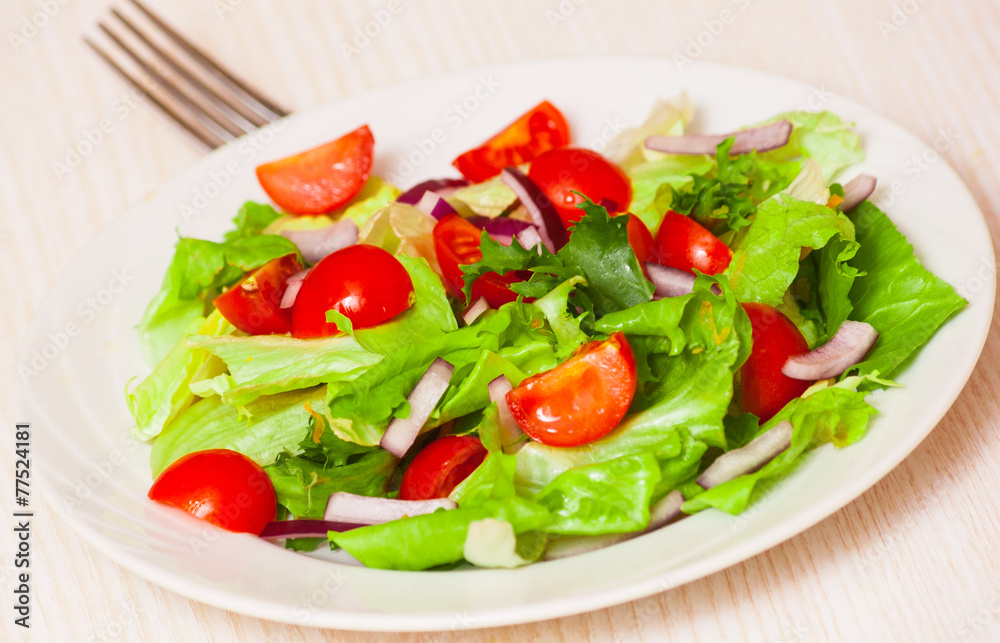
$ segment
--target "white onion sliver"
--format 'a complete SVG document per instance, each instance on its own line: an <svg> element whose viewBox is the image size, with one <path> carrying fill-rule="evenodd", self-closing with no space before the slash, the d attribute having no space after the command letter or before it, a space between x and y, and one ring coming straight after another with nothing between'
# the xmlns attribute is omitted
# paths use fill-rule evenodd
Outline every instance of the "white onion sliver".
<svg viewBox="0 0 1000 643"><path fill-rule="evenodd" d="M488 385L488 391L491 402L497 403L499 415L502 447L505 453L514 453L524 444L520 441L524 433L513 417L506 399L506 394L512 390L512 386L505 376L501 375L493 380Z"/></svg>
<svg viewBox="0 0 1000 643"><path fill-rule="evenodd" d="M744 446L719 456L697 479L697 483L707 490L759 469L789 447L794 429L790 421L784 420L773 427Z"/></svg>
<svg viewBox="0 0 1000 643"><path fill-rule="evenodd" d="M400 459L404 457L437 404L448 388L449 382L454 370L454 366L438 357L423 375L407 399L411 411L407 418L396 418L391 421L379 445Z"/></svg>
<svg viewBox="0 0 1000 643"><path fill-rule="evenodd" d="M457 508L457 504L448 498L414 501L363 496L344 492L337 492L330 495L324 514L324 520L345 523L353 523L367 525L381 524L406 517L428 514L440 509L448 510Z"/></svg>
<svg viewBox="0 0 1000 643"><path fill-rule="evenodd" d="M682 515L681 508L685 500L684 496L680 491L675 489L662 499L650 508L650 520L647 528L644 533L650 532L663 527L675 520Z"/></svg>
<svg viewBox="0 0 1000 643"><path fill-rule="evenodd" d="M691 155L714 154L718 145L728 138L733 137L734 142L729 154L744 154L755 150L762 152L782 147L788 143L793 127L790 121L784 119L767 125L735 132L714 135L690 134L675 136L650 136L645 141L645 147L655 151L680 155Z"/></svg>
<svg viewBox="0 0 1000 643"><path fill-rule="evenodd" d="M552 541L546 550L543 559L547 561L570 557L599 550L628 540L638 534L607 534L596 536L570 536L557 539Z"/></svg>
<svg viewBox="0 0 1000 643"><path fill-rule="evenodd" d="M851 367L861 361L874 345L880 335L872 325L862 322L845 320L829 341L807 353L790 356L782 368L782 373L788 377L801 380L816 380L839 376Z"/></svg>
<svg viewBox="0 0 1000 643"><path fill-rule="evenodd" d="M877 179L873 176L866 174L860 174L854 178L843 186L844 190L844 196L841 205L841 210L845 212L854 208L869 197L875 190L877 183Z"/></svg>
<svg viewBox="0 0 1000 643"><path fill-rule="evenodd" d="M650 280L655 287L654 298L674 297L692 293L696 279L695 275L679 269L652 262L646 262L645 266Z"/></svg>
<svg viewBox="0 0 1000 643"><path fill-rule="evenodd" d="M314 264L335 251L357 243L359 231L356 223L350 219L343 219L328 226L311 230L285 230L278 233L294 243L306 261Z"/></svg>
<svg viewBox="0 0 1000 643"><path fill-rule="evenodd" d="M536 227L532 226L518 232L515 236L521 246L527 249L537 248L538 254L541 254L541 245L543 241Z"/></svg>
<svg viewBox="0 0 1000 643"><path fill-rule="evenodd" d="M471 325L484 313L490 309L490 306L484 297L480 297L468 310L463 313L463 319L466 325Z"/></svg>

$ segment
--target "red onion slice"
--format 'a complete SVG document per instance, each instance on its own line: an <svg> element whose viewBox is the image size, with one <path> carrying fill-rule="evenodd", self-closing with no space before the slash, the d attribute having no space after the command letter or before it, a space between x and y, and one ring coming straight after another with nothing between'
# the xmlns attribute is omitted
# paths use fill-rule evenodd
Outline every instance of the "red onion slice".
<svg viewBox="0 0 1000 643"><path fill-rule="evenodd" d="M654 299L680 296L692 293L696 279L695 275L679 269L652 262L646 262L645 266L650 280L655 287Z"/></svg>
<svg viewBox="0 0 1000 643"><path fill-rule="evenodd" d="M502 449L506 453L516 453L524 443L520 440L524 434L522 430L512 415L506 400L506 395L512 390L512 386L505 376L501 375L493 380L488 384L488 389L490 400L498 405Z"/></svg>
<svg viewBox="0 0 1000 643"><path fill-rule="evenodd" d="M759 469L790 447L794 427L785 419L744 446L719 456L697 479L697 483L707 490Z"/></svg>
<svg viewBox="0 0 1000 643"><path fill-rule="evenodd" d="M518 169L513 167L506 167L501 174L501 180L512 189L529 212L543 242L551 252L555 252L568 242L568 237L562 222L551 201L535 183Z"/></svg>
<svg viewBox="0 0 1000 643"><path fill-rule="evenodd" d="M332 493L324 511L324 520L365 525L380 524L404 518L432 513L439 509L449 510L457 508L457 503L447 498L415 501L363 496L344 492Z"/></svg>
<svg viewBox="0 0 1000 643"><path fill-rule="evenodd" d="M432 191L438 194L441 198L446 198L462 187L469 185L468 181L464 179L445 178L447 179L436 179L424 181L409 189L398 197L396 201L402 203L412 205L417 205L426 191Z"/></svg>
<svg viewBox="0 0 1000 643"><path fill-rule="evenodd" d="M875 190L877 183L877 179L873 176L866 174L860 174L844 185L844 196L841 205L841 210L845 212L854 208L869 197Z"/></svg>
<svg viewBox="0 0 1000 643"><path fill-rule="evenodd" d="M790 121L784 119L767 125L725 134L708 135L698 134L690 134L678 136L667 136L659 135L649 136L645 141L646 148L660 152L681 155L710 155L715 154L717 146L728 138L734 137L734 142L730 151L731 155L744 154L754 150L762 152L782 147L788 143L793 127Z"/></svg>
<svg viewBox="0 0 1000 643"><path fill-rule="evenodd" d="M432 191L428 191L423 194L421 199L415 206L416 208L438 220L440 220L450 214L457 214L456 210L442 197L439 194Z"/></svg>
<svg viewBox="0 0 1000 643"><path fill-rule="evenodd" d="M454 370L453 366L441 358L437 358L417 383L407 399L410 407L410 412L408 418L395 418L389 424L380 442L380 446L400 459L404 457L437 404L448 388L449 382Z"/></svg>
<svg viewBox="0 0 1000 643"><path fill-rule="evenodd" d="M306 261L313 264L335 251L357 243L359 231L356 223L350 219L343 219L328 226L312 230L285 230L278 233L294 243Z"/></svg>
<svg viewBox="0 0 1000 643"><path fill-rule="evenodd" d="M541 244L543 244L543 240L539 233L538 229L533 226L531 226L517 233L514 238L516 238L521 246L526 249L530 249L537 248L537 253L541 255Z"/></svg>
<svg viewBox="0 0 1000 643"><path fill-rule="evenodd" d="M485 298L481 297L464 313L463 314L463 319L467 326L471 325L484 313L490 309L490 305Z"/></svg>
<svg viewBox="0 0 1000 643"><path fill-rule="evenodd" d="M861 361L874 345L879 336L874 327L866 323L847 320L843 322L832 338L825 344L807 353L790 356L782 368L782 373L788 377L801 380L816 380L839 376L852 366Z"/></svg>
<svg viewBox="0 0 1000 643"><path fill-rule="evenodd" d="M354 522L350 523L321 520L296 519L292 520L276 521L268 523L260 534L260 538L268 540L295 538L327 538L329 531L343 532L366 525Z"/></svg>

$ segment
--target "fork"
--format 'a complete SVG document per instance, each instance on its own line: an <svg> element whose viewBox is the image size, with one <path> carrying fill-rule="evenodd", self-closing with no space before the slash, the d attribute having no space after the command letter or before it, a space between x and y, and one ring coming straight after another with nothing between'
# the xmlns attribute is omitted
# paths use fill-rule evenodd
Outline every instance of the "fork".
<svg viewBox="0 0 1000 643"><path fill-rule="evenodd" d="M130 62L141 71L141 76L129 70L105 48L85 35L83 41L129 83L206 148L211 150L269 123L288 115L289 111L245 83L184 37L138 0L129 0L144 16L149 27L143 27L116 8L110 9L115 21L98 21L98 27ZM125 32L141 44L146 53L140 54L138 48L126 41ZM157 39L170 42L174 53L157 43Z"/></svg>

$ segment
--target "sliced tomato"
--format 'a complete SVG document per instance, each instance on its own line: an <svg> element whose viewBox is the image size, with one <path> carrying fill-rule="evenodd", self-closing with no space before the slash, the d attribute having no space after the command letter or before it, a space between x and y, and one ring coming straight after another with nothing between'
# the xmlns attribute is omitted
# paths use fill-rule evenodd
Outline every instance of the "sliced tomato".
<svg viewBox="0 0 1000 643"><path fill-rule="evenodd" d="M260 184L271 199L284 210L293 214L320 214L330 212L344 204L357 194L368 179L373 157L374 138L366 124L334 141L295 155L257 167L256 172Z"/></svg>
<svg viewBox="0 0 1000 643"><path fill-rule="evenodd" d="M481 464L487 455L487 451L479 439L469 436L448 436L436 440L425 447L416 455L403 476L398 498L404 500L426 500L446 497Z"/></svg>
<svg viewBox="0 0 1000 643"><path fill-rule="evenodd" d="M560 148L541 154L532 162L528 175L552 202L564 224L567 228L584 216L585 212L576 206L584 201L579 192L595 203L614 202L609 209L619 212L627 211L632 199L631 181L619 167L596 152L582 148Z"/></svg>
<svg viewBox="0 0 1000 643"><path fill-rule="evenodd" d="M755 303L742 303L743 307L751 321L753 342L751 355L741 369L741 398L744 411L752 413L764 421L772 417L793 399L802 395L812 382L793 379L782 374L781 370L789 356L809 351L806 341L795 325L782 313L767 305Z"/></svg>
<svg viewBox="0 0 1000 643"><path fill-rule="evenodd" d="M576 446L597 440L617 426L628 409L634 397L637 383L637 369L632 351L624 335L619 331L604 341L594 341L580 347L569 360L551 370L529 377L507 394L506 401L515 420L524 432L541 443L553 446Z"/></svg>
<svg viewBox="0 0 1000 643"><path fill-rule="evenodd" d="M413 302L414 289L410 275L397 259L381 248L365 244L356 244L331 253L314 266L305 278L292 308L292 334L299 339L335 335L338 331L336 325L325 320L327 311L336 310L348 318L355 329L374 327L409 309Z"/></svg>
<svg viewBox="0 0 1000 643"><path fill-rule="evenodd" d="M276 519L277 501L275 490L267 473L255 462L241 453L225 449L212 449L187 454L168 466L155 480L148 493L149 499L177 507L229 531L259 535L267 524Z"/></svg>
<svg viewBox="0 0 1000 643"><path fill-rule="evenodd" d="M251 335L274 334L287 333L291 331L291 309L280 309L280 304L286 288L288 278L302 270L302 266L294 253L270 261L244 278L215 299L213 303L223 316L238 329Z"/></svg>
<svg viewBox="0 0 1000 643"><path fill-rule="evenodd" d="M692 272L696 269L706 274L714 275L725 271L732 259L732 251L721 241L705 228L691 218L669 210L664 217L656 237L659 264Z"/></svg>
<svg viewBox="0 0 1000 643"><path fill-rule="evenodd" d="M463 298L464 276L461 266L473 264L482 259L482 253L480 249L482 231L468 221L457 215L451 214L442 218L434 227L433 236L435 251L447 288L453 296ZM474 282L471 291L471 302L483 296L493 308L498 308L502 305L517 300L517 295L508 287L512 283L522 280L526 277L512 270L502 276L494 272L487 273Z"/></svg>
<svg viewBox="0 0 1000 643"><path fill-rule="evenodd" d="M651 261L656 262L658 258L656 243L650 231L643 221L635 215L630 213L617 213L612 216L628 215L629 219L627 226L628 240L629 244L633 250L639 263L643 270L646 275L645 263Z"/></svg>
<svg viewBox="0 0 1000 643"><path fill-rule="evenodd" d="M570 139L569 127L562 113L548 101L543 101L522 115L503 130L481 145L460 155L452 163L466 178L475 183L482 182L499 174L503 168L526 163L545 151L567 145Z"/></svg>

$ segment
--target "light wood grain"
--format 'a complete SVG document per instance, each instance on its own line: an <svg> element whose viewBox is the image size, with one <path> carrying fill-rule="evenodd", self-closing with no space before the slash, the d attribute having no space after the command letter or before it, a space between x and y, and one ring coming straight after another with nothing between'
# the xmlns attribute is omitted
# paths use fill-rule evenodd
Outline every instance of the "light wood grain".
<svg viewBox="0 0 1000 643"><path fill-rule="evenodd" d="M510 640L582 641L1000 641L1000 553L1000 516L995 501L1000 483L1000 340L994 331L967 389L930 437L890 475L848 507L803 534L747 562L675 590L594 613L513 628L398 636L305 629L267 622L194 603L127 572L77 539L49 510L40 511L35 523L35 612L31 640L240 641L487 641ZM992 0L785 2L746 0L699 2L567 0L467 2L461 0L410 2L360 54L347 61L341 48L384 2L229 0L234 10L221 12L225 0L149 2L214 55L293 108L302 109L406 79L495 62L577 54L630 53L674 56L717 20L728 22L699 57L774 72L851 97L880 111L929 141L942 126L960 135L943 154L973 190L988 219L995 240L1000 222L1000 5ZM60 8L41 30L15 51L9 39L46 1L4 0L0 20L5 39L0 49L0 255L0 371L9 374L0 384L0 412L6 428L13 423L11 384L18 344L45 293L73 256L132 203L198 159L202 154L147 103L119 116L115 102L127 89L83 47L80 37L108 5L101 0L75 0ZM106 117L115 127L70 175L58 177L52 166ZM9 616L11 533L0 538L3 640L24 638ZM12 449L1 445L3 515L11 516Z"/></svg>

